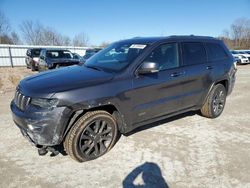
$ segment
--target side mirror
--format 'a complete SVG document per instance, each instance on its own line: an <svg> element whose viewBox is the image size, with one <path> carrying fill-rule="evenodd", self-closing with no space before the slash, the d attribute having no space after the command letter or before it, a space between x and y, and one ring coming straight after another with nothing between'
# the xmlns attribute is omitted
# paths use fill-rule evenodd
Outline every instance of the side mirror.
<svg viewBox="0 0 250 188"><path fill-rule="evenodd" d="M143 62L139 69L138 70L138 74L147 74L159 72L159 64L155 62Z"/></svg>

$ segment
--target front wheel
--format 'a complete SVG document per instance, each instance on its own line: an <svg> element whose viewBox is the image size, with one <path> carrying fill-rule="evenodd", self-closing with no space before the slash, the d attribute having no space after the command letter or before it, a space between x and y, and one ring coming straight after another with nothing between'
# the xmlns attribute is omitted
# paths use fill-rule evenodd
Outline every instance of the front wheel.
<svg viewBox="0 0 250 188"><path fill-rule="evenodd" d="M36 71L35 65L32 63L31 65L31 69L32 71Z"/></svg>
<svg viewBox="0 0 250 188"><path fill-rule="evenodd" d="M114 145L116 141L118 133L117 123L116 122L112 115L105 111L91 111L82 116L73 126L67 135L64 142L64 147L67 153L74 159L79 162L82 162L95 159L103 155L109 151Z"/></svg>
<svg viewBox="0 0 250 188"><path fill-rule="evenodd" d="M225 87L221 84L218 84L214 86L208 96L204 104L201 109L201 114L206 117L211 118L215 118L219 116L223 111L226 101L226 91Z"/></svg>

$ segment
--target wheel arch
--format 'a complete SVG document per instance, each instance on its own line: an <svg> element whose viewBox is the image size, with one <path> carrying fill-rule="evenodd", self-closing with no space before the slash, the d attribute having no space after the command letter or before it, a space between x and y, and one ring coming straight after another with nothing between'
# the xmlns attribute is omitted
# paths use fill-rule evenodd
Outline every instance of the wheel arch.
<svg viewBox="0 0 250 188"><path fill-rule="evenodd" d="M213 86L214 86L218 84L222 84L225 88L227 93L228 93L229 86L229 82L228 79L224 79L216 82L215 83Z"/></svg>
<svg viewBox="0 0 250 188"><path fill-rule="evenodd" d="M124 121L123 115L122 114L117 107L113 104L105 104L107 105L103 105L90 108L86 109L78 109L72 113L64 130L63 135L63 139L64 139L71 128L77 120L85 114L90 111L94 111L101 110L105 111L109 113L116 119L118 127L119 132L123 133L125 132L125 128L124 125L126 125Z"/></svg>
<svg viewBox="0 0 250 188"><path fill-rule="evenodd" d="M227 93L228 93L229 86L229 82L228 79L224 78L225 79L218 80L212 84L208 90L207 94L205 96L202 101L201 106L204 105L204 104L208 97L213 87L218 84L222 84L225 88Z"/></svg>

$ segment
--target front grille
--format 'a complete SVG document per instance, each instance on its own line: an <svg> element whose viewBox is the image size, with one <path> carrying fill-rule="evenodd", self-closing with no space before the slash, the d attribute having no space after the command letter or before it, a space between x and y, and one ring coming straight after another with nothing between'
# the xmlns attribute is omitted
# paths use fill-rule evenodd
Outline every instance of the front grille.
<svg viewBox="0 0 250 188"><path fill-rule="evenodd" d="M17 90L15 94L15 96L14 101L17 107L22 110L25 110L31 99L32 98L24 96L21 92Z"/></svg>
<svg viewBox="0 0 250 188"><path fill-rule="evenodd" d="M249 62L250 61L250 57L248 57Z"/></svg>

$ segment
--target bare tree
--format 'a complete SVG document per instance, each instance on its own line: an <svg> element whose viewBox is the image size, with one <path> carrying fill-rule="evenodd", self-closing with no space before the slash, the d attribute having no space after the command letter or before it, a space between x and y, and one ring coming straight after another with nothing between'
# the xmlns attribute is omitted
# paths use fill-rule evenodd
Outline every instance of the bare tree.
<svg viewBox="0 0 250 188"><path fill-rule="evenodd" d="M62 39L62 44L65 46L70 46L71 44L71 39L67 36L63 36Z"/></svg>
<svg viewBox="0 0 250 188"><path fill-rule="evenodd" d="M11 42L11 40L9 36L8 35L8 34L10 31L11 30L10 25L8 20L4 14L4 13L0 11L0 44L10 44Z"/></svg>
<svg viewBox="0 0 250 188"><path fill-rule="evenodd" d="M13 44L18 45L22 44L21 40L20 40L19 36L16 32L12 31L10 36L12 43Z"/></svg>
<svg viewBox="0 0 250 188"><path fill-rule="evenodd" d="M4 35L9 34L7 33L11 30L10 25L8 20L4 14L4 13L0 11L0 35Z"/></svg>
<svg viewBox="0 0 250 188"><path fill-rule="evenodd" d="M105 41L103 42L98 46L102 48L103 48L107 47L110 43Z"/></svg>
<svg viewBox="0 0 250 188"><path fill-rule="evenodd" d="M76 37L73 38L73 42L72 40L74 46L87 46L89 41L89 38L88 37L85 33L81 33L74 36Z"/></svg>
<svg viewBox="0 0 250 188"><path fill-rule="evenodd" d="M239 18L233 22L229 30L224 30L222 37L226 44L235 49L241 49L250 48L250 19L244 18Z"/></svg>
<svg viewBox="0 0 250 188"><path fill-rule="evenodd" d="M22 33L23 37L23 38L27 44L34 45L41 45L43 41L42 40L43 35L42 32L44 28L43 27L39 22L34 23L34 22L30 20L26 20L28 21L24 21L20 26L20 29Z"/></svg>
<svg viewBox="0 0 250 188"><path fill-rule="evenodd" d="M57 45L59 46L64 45L66 46L71 45L71 40L68 36L64 36L62 35L54 29L50 27L46 27L40 23L38 22L34 23L33 21L24 21L20 26L21 31L24 39L27 44L36 45ZM88 38L84 33L80 33L73 38L72 43L75 46L86 46L88 43Z"/></svg>

